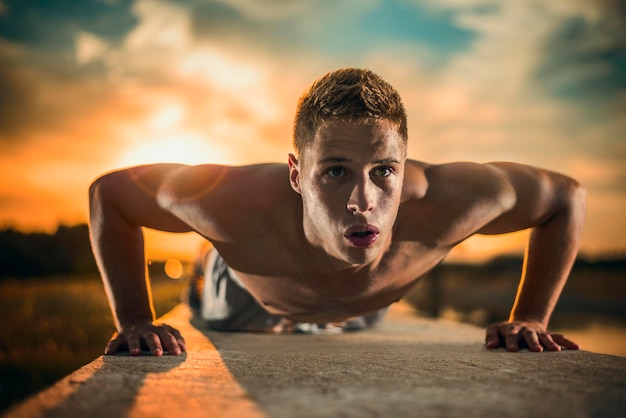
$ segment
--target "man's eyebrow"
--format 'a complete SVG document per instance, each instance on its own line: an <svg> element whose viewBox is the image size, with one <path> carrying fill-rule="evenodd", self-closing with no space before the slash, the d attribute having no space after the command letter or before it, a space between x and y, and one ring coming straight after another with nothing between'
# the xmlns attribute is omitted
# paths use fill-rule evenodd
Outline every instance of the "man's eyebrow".
<svg viewBox="0 0 626 418"><path fill-rule="evenodd" d="M387 164L397 163L401 162L392 157L391 157L376 161L373 163L380 164Z"/></svg>
<svg viewBox="0 0 626 418"><path fill-rule="evenodd" d="M341 157L330 157L320 160L320 163L335 163L350 162L351 160L347 158ZM378 160L372 162L375 164L387 164L399 163L401 162L392 157L382 159Z"/></svg>

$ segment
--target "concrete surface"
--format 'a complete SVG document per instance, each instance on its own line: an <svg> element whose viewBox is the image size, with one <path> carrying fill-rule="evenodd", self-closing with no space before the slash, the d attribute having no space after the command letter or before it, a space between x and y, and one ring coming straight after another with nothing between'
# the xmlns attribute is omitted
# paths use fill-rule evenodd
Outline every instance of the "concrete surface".
<svg viewBox="0 0 626 418"><path fill-rule="evenodd" d="M111 356L101 357L8 412L7 417L151 417L170 416L193 417L477 417L497 416L518 417L626 417L626 358L579 351L544 353L488 351L483 347L483 330L463 324L417 318L403 305L394 305L387 319L377 328L362 332L331 335L283 335L206 332L191 324L188 308L181 304L164 319L181 330L188 341L189 353L184 356L145 357Z"/></svg>

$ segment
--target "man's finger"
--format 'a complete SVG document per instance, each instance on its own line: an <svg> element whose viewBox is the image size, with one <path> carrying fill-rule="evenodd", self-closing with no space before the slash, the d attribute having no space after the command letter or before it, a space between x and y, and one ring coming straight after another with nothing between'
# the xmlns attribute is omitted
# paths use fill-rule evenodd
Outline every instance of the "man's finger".
<svg viewBox="0 0 626 418"><path fill-rule="evenodd" d="M134 334L127 336L127 342L129 351L131 355L136 356L141 355L141 344L139 336L135 334Z"/></svg>
<svg viewBox="0 0 626 418"><path fill-rule="evenodd" d="M514 352L519 350L519 337L517 329L510 329L505 336L505 342L506 348L509 352L510 351Z"/></svg>
<svg viewBox="0 0 626 418"><path fill-rule="evenodd" d="M124 343L124 339L120 338L116 333L108 343L104 351L106 355L111 355L116 353L121 347Z"/></svg>
<svg viewBox="0 0 626 418"><path fill-rule="evenodd" d="M559 345L553 340L552 336L548 333L544 333L540 335L541 342L544 347L549 351L560 351L561 349Z"/></svg>
<svg viewBox="0 0 626 418"><path fill-rule="evenodd" d="M536 331L528 328L526 328L522 331L522 335L524 339L526 344L531 351L536 352L543 352L543 347L539 340L539 338Z"/></svg>
<svg viewBox="0 0 626 418"><path fill-rule="evenodd" d="M173 355L177 355L181 354L181 350L179 346L178 342L174 335L170 332L166 328L159 333L159 336L163 345L165 349L168 353Z"/></svg>
<svg viewBox="0 0 626 418"><path fill-rule="evenodd" d="M152 356L159 356L163 355L163 350L159 336L153 332L147 332L142 336Z"/></svg>
<svg viewBox="0 0 626 418"><path fill-rule="evenodd" d="M172 336L173 334L174 339L180 350L179 354L182 352L186 352L186 347L184 338L182 336L178 330L170 326L166 326L166 327L170 332Z"/></svg>
<svg viewBox="0 0 626 418"><path fill-rule="evenodd" d="M561 334L552 334L552 337L555 342L561 346L572 350L579 350L580 346L574 342L570 340Z"/></svg>
<svg viewBox="0 0 626 418"><path fill-rule="evenodd" d="M487 348L490 349L497 348L501 346L501 341L499 332L498 325L495 324L488 327L486 331L486 335L485 342Z"/></svg>

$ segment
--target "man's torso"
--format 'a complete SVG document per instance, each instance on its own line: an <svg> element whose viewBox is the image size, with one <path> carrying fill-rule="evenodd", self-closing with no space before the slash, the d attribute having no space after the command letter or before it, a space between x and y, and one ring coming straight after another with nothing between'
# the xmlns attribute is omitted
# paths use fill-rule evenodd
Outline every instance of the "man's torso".
<svg viewBox="0 0 626 418"><path fill-rule="evenodd" d="M390 240L374 263L342 269L331 268L332 261L319 257L320 251L309 244L303 234L300 196L289 187L287 167L280 164L239 168L227 175L228 190L220 190L219 184L196 203L203 208L196 223L190 225L210 240L229 266L234 270L253 296L270 312L298 321L315 322L339 321L385 307L401 298L424 274L438 264L454 245L473 233L485 223L468 202L463 202L464 212L454 213L455 190L436 192L426 179L424 163L408 162L405 177L404 195Z"/></svg>

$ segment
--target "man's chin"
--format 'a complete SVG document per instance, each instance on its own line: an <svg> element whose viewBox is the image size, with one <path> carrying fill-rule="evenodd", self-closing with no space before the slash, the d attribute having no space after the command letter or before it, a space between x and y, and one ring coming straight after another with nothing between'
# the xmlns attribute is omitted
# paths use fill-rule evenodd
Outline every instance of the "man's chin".
<svg viewBox="0 0 626 418"><path fill-rule="evenodd" d="M372 246L367 248L354 248L350 247L344 254L343 261L352 266L357 266L369 264L376 260L379 253L379 249Z"/></svg>

